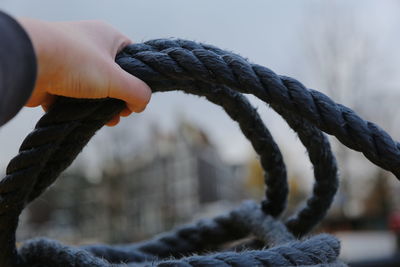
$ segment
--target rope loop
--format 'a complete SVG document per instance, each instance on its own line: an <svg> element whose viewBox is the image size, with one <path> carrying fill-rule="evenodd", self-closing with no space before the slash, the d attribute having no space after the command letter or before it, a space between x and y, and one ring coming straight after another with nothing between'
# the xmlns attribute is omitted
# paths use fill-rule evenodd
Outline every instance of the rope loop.
<svg viewBox="0 0 400 267"><path fill-rule="evenodd" d="M94 100L59 97L51 109L40 119L35 128L24 140L17 156L10 161L5 176L0 183L0 266L199 266L317 266L345 266L337 260L340 245L337 239L328 235L320 235L305 239L301 239L319 223L328 211L338 187L337 164L325 133L333 135L345 145L354 150L361 152L372 162L400 178L400 145L374 123L363 120L352 110L335 102L320 92L307 88L295 79L278 75L267 68L252 63L240 56L213 46L180 39L158 39L143 43L130 45L117 55L116 61L124 70L146 82L154 92L165 92L178 90L203 97L222 108L232 120L236 121L258 155L263 168L266 187L265 198L261 204L246 202L234 210L223 215L184 226L144 242L118 246L95 245L78 248L69 247L48 239L29 240L18 251L15 246L15 235L19 216L25 206L42 194L73 161L97 130L124 108L124 102L114 99L100 99ZM315 182L312 194L301 209L284 222L279 219L287 204L288 189L286 168L278 146L256 110L243 94L253 94L280 114L297 134L306 149L314 171ZM227 249L227 243L247 238ZM211 254L206 254L211 251L221 251Z"/></svg>

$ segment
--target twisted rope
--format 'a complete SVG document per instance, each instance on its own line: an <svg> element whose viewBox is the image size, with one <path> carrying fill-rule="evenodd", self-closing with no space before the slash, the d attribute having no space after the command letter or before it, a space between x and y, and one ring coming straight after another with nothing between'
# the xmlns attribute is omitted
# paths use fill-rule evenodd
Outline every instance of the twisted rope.
<svg viewBox="0 0 400 267"><path fill-rule="evenodd" d="M251 233L258 238L262 240L264 245L273 246L291 241L295 238L289 233L284 225L272 219L272 217L264 213L256 203L248 201L244 203L238 208L224 215L218 216L212 219L204 220L199 220L198 222L180 227L168 233L164 233L159 236L147 241L129 245L112 246L102 245L94 245L81 247L99 257L103 258L113 263L122 261L127 262L140 262L148 260L150 258L158 258L179 257L196 253L203 253L220 249L223 244L246 237ZM141 259L136 255L142 255Z"/></svg>
<svg viewBox="0 0 400 267"><path fill-rule="evenodd" d="M337 188L336 163L327 140L319 129L334 135L347 146L361 152L374 163L392 172L398 177L398 144L391 139L389 135L373 123L362 120L352 110L335 103L323 94L306 88L294 79L277 75L265 67L249 63L238 55L211 46L183 40L170 40L162 39L129 46L117 56L117 63L127 71L145 81L154 92L178 90L203 96L224 108L230 117L235 120L260 156L261 163L266 172L265 179L267 185L266 198L262 204L263 216L253 210L249 214L243 211L251 223L240 231L231 226L229 218L223 225L226 236L211 236L210 232L217 231L220 226L212 223L205 227L200 224L187 228L185 239L182 229L160 238L140 244L128 246L129 251L102 247L91 247L85 248L95 254L104 254L112 262L120 261L122 257L130 261L144 261L161 257L178 256L217 247L222 243L249 233L249 229L258 229L257 238L264 239L265 244L271 243L271 249L239 254L232 252L201 257L190 257L162 263L177 266L198 266L196 262L222 264L227 264L232 258L232 266L242 266L241 258L246 258L247 263L258 261L263 266L269 266L267 261L262 262L258 258L271 253L280 239L275 237L268 241L268 231L261 222L270 222L282 212L286 205L287 191L286 170L279 150L257 113L240 93L251 93L267 103L281 115L296 132L307 149L310 159L314 166L315 183L313 193L302 210L286 222L286 228L280 228L278 224L268 223L271 233L279 233L283 237L288 231L297 237L304 235L322 219L330 205ZM114 99L98 100L73 100L61 98L52 109L38 123L35 129L23 142L19 155L12 160L7 169L7 175L0 183L0 266L41 264L37 257L47 258L39 250L56 253L59 257L49 256L54 259L65 260L60 253L72 262L87 252L68 248L49 241L30 242L18 253L15 247L15 233L19 215L24 207L42 193L73 160L97 130L124 107L124 103ZM93 263L84 262L72 266L98 266L94 264L108 264L101 259L87 257ZM340 265L335 256L333 261L316 263ZM296 241L288 247L294 247L305 242ZM198 229L208 229L202 232ZM125 255L115 255L120 252Z"/></svg>
<svg viewBox="0 0 400 267"><path fill-rule="evenodd" d="M337 261L340 245L337 239L329 235L322 234L303 241L293 241L277 247L267 250L256 250L241 252L224 252L212 255L196 256L187 257L177 260L170 260L152 261L140 263L126 263L112 264L83 250L78 249L65 246L55 241L44 239L29 241L20 249L21 257L32 266L83 266L102 267L133 266L137 267L146 266L196 267L205 266L225 267L234 266L240 267L257 266L327 266L346 266Z"/></svg>
<svg viewBox="0 0 400 267"><path fill-rule="evenodd" d="M20 254L23 259L33 265L44 266L60 265L65 266L196 266L288 266L297 265L311 266L331 263L336 265L340 247L338 240L328 235L322 235L301 241L293 241L294 237L288 233L284 225L263 212L258 205L253 202L246 202L238 209L224 216L220 216L208 222L200 221L194 226L187 226L183 227L171 235L165 234L153 240L138 244L134 247L111 247L97 246L87 247L83 250L62 245L55 241L44 239L38 239L27 242L20 250ZM178 260L161 260L171 255L170 250L171 244L183 244L176 241L178 231L182 235L191 235L192 241L186 244L190 247L194 242L197 246L191 252L200 252L199 248L211 247L210 243L214 245L223 241L233 240L233 238L246 235L251 231L275 248L267 250L248 250L240 252L226 252L210 255L185 257ZM212 224L223 220L225 225L217 230ZM196 232L197 225L202 225L202 233ZM231 229L224 226L231 225Z"/></svg>
<svg viewBox="0 0 400 267"><path fill-rule="evenodd" d="M323 131L334 136L349 148L361 152L373 163L393 173L396 177L400 179L400 145L391 138L387 133L374 123L362 119L352 110L333 101L327 96L320 92L307 88L295 79L278 75L267 68L256 64L252 64L236 54L219 49L210 45L201 44L185 40L170 40L161 39L149 41L143 44L131 45L118 56L117 61L124 69L134 75L138 75L152 87L158 88L162 87L165 80L182 81L189 81L198 80L220 85L225 85L239 92L253 94L273 107L278 106L294 114L298 114Z"/></svg>
<svg viewBox="0 0 400 267"><path fill-rule="evenodd" d="M15 246L15 232L17 227L19 215L26 204L35 198L56 179L60 172L69 165L97 130L101 127L124 107L124 102L116 100L102 101L83 101L79 100L68 103L60 100L50 113L44 115L37 124L34 131L27 136L20 148L20 152L9 164L7 168L7 175L0 183L0 242L1 246L0 255L0 266L12 266L21 264Z"/></svg>
<svg viewBox="0 0 400 267"><path fill-rule="evenodd" d="M300 237L309 232L325 215L332 202L338 187L337 168L335 159L331 151L329 143L327 139L320 130L298 116L290 113L281 108L277 109L282 116L288 123L291 128L297 133L301 141L306 148L314 168L314 174L316 181L314 185L313 194L306 202L306 206L295 215L287 221L287 225L293 234ZM233 120L238 121L241 129L244 134L251 142L257 153L261 155L260 160L261 164L265 171L265 182L267 186L266 197L262 204L265 212L273 216L278 216L282 211L285 206L277 203L286 204L286 195L283 199L283 194L287 194L287 183L283 184L284 179L283 176L276 167L281 168L279 163L274 160L277 155L279 160L282 155L276 154L276 149L268 148L267 152L264 146L275 143L266 140L272 139L268 132L268 139L260 137L263 135L254 136L253 129L260 128L260 132L267 131L266 127L262 128L263 122L258 119L254 121L242 114L249 113L251 118L259 118L255 110L251 108L250 104L238 93L226 87L218 88L216 91L212 85L200 82L196 82L196 89L191 90L189 85L183 86L185 92L205 96L209 101L222 106L227 113ZM268 157L262 157L266 153L270 153ZM274 170L270 170L271 166L274 166ZM257 143L251 140L258 140Z"/></svg>
<svg viewBox="0 0 400 267"><path fill-rule="evenodd" d="M38 182L34 183L32 178L32 190L25 199L21 198L20 212L25 204L38 196L47 186L51 184L61 171L69 165L96 130L110 118L110 106L103 103L104 114L108 114L107 119L103 119L99 108L95 107L97 101L91 101L87 112L79 112L67 115L67 111L72 110L80 111L83 107L81 100L69 107L65 106L72 100L61 99L59 104L39 121L35 131L26 139L21 147L21 153L11 161L7 169L7 174L1 192L10 196L19 196L18 191L22 188L28 189L30 185L21 186L23 182L11 183L6 181L11 181L14 176L25 170L31 165L41 164L42 171L37 171ZM224 108L232 118L236 118L244 132L252 141L255 148L261 155L263 164L273 175L279 172L285 174L283 163L279 163L282 158L267 129L263 126L259 117L254 115L255 111L251 107L240 95L230 90L226 89L215 95L220 97L222 92L224 98L209 97L213 102L222 104L221 99L225 99ZM8 215L9 219L10 229L0 236L9 241L8 248L13 249L12 254L5 254L5 258L9 259L16 256L13 239L8 232L15 232L15 223L19 214L17 209L11 210L12 206L6 204L11 203L18 203L13 197L2 201L5 207L9 207L12 213L3 213L4 218ZM285 206L287 187L285 178L282 174L278 179L267 179L267 184L271 185L267 193L271 192L278 196L275 207L280 207L280 212ZM43 144L47 136L51 136L50 143L55 139L60 143L57 150L49 150L48 155L49 160L46 164L41 147L50 147L53 143ZM212 95L215 91L207 91L204 85L200 92ZM315 216L312 224L302 223L308 227L315 225L319 216ZM113 106L121 110L121 105L116 101ZM96 114L96 118L87 119L88 114ZM23 181L24 176L17 176L16 181ZM242 114L251 114L239 116L237 111L246 111ZM271 146L265 146L270 138ZM274 197L267 199L273 204ZM273 181L278 181L278 186L274 185ZM277 162L278 164L272 166L271 162ZM56 136L54 132L58 132L60 136ZM49 133L48 126L53 132ZM249 126L249 122L254 124ZM12 185L11 189L8 185Z"/></svg>
<svg viewBox="0 0 400 267"><path fill-rule="evenodd" d="M22 153L18 156L22 157L26 155L26 151L32 151L32 146L43 146L43 141L48 134L49 133L42 128L46 127L50 124L62 125L63 127L59 132L63 134L62 136L67 136L70 131L79 123L79 118L76 116L71 116L72 123L66 125L64 110L67 110L64 105L70 100L65 99L60 101L63 103L57 104L57 109L50 111L55 113L53 114L50 113L46 116L38 123L37 128L24 142L21 148ZM79 136L79 138L72 138L72 142L63 141L65 142L59 146L59 150L52 159L45 170L46 170L45 174L52 174L51 178L57 177L59 171L61 171L62 167L56 164L52 164L52 162L59 163L61 155L61 160L65 160L64 156L68 155L72 156L73 159L80 150L76 150L71 153L65 153L65 148L72 144L76 144L78 141L82 143L82 147L86 142L82 137L90 138L94 131L85 132L84 129L77 127L74 134ZM42 189L53 181L51 180L50 181L42 179L46 176L42 175L38 177L42 178L41 182L37 182L35 186L36 189L32 191L31 195L28 199L32 199L36 196L39 195ZM16 164L21 161L17 156L17 158L13 160L8 168L8 173L15 172L20 168L25 168L26 165ZM248 124L241 127L247 135L252 132L247 129L254 129L247 123L252 121L251 116L247 119L245 115L241 121ZM232 105L233 101L232 100L231 107L242 107L249 109L250 105L246 102L242 101L242 105ZM37 149L35 154L30 155L32 159L39 159L38 154L42 153L41 149ZM226 109L228 113L235 117L235 115L227 104L225 109ZM226 98L220 98L223 99L229 99L233 100L241 96L233 94L236 97L229 97L225 94ZM73 106L71 110L79 110L81 103L74 103L78 106ZM93 112L98 112L100 111L92 107L88 108ZM262 134L264 132L269 133L266 129L258 127L261 131ZM83 117L88 114L77 112L77 116L78 115ZM60 120L56 122L47 118L57 118ZM80 124L86 126L91 122L85 120L85 123ZM10 173L4 181L10 181ZM254 116L256 122L260 120L258 116ZM53 139L55 137L54 133L50 133ZM4 193L7 187L5 186L2 188ZM100 126L105 121L100 121L99 124ZM257 151L259 146L255 145ZM266 140L265 138L261 138L262 141ZM94 101L92 101L91 105L94 105ZM235 111L243 111L239 108L239 109ZM49 128L54 130L54 126ZM74 136L73 134L68 135L70 136ZM263 137L263 135L257 135L259 136ZM38 141L41 143L34 143ZM28 161L31 165L33 163ZM230 103L227 100L226 103ZM65 130L69 128L69 131ZM41 136L42 133L45 136ZM72 162L72 159L68 160Z"/></svg>

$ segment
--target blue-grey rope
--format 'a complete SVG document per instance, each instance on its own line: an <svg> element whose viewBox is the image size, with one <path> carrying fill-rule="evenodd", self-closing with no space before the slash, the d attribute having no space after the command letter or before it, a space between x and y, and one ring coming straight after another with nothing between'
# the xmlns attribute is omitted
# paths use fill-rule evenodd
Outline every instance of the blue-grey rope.
<svg viewBox="0 0 400 267"><path fill-rule="evenodd" d="M223 252L200 256L190 256L177 259L163 260L144 254L139 262L127 262L121 261L117 263L111 263L102 257L98 257L85 250L69 247L61 244L55 241L44 239L38 239L27 242L20 250L20 254L23 260L31 264L43 267L52 266L74 266L78 267L95 266L103 267L114 266L296 266L300 265L309 266L314 266L320 264L335 264L331 266L341 266L337 260L339 253L340 245L337 239L329 235L322 234L305 240L290 241L266 250L253 250L238 252ZM279 232L270 231L271 234L277 236ZM280 224L275 221L274 224Z"/></svg>
<svg viewBox="0 0 400 267"><path fill-rule="evenodd" d="M59 162L64 159L63 158L64 156L70 154L65 152L69 152L67 148L69 147L71 142L67 140L64 144L60 145L60 151L55 154L57 156L52 157L50 162L54 162L57 164L49 164L49 166L47 166L45 170L45 175L47 171L48 172L53 173L52 177L56 177L57 172L54 171L54 168L59 168ZM55 113L59 115L51 115L51 113L49 113L49 117L54 117L61 118L61 121L57 122L56 123L53 121L48 119L48 117L44 117L43 121L42 121L38 124L39 128L38 130L28 137L28 141L25 141L23 146L21 148L27 150L31 148L31 147L26 144L29 144L29 138L33 138L38 140L42 139L35 136L43 132L40 128L41 127L47 127L49 122L50 124L54 122L56 125L60 124L63 125L62 123L66 123L63 120L64 118L62 114ZM81 136L84 135L82 129L80 129L75 132L77 132L77 136ZM14 171L15 166L11 165L10 164L9 171L10 173ZM40 182L36 184L40 184L38 185L44 184L44 186L48 186L48 179L46 183ZM43 186L40 186L40 188L39 193L35 193L35 196L39 194L40 194L41 190L43 190ZM83 140L77 141L79 140L74 140L73 143L74 144L81 142ZM266 139L264 138L260 138L261 141L265 143ZM64 106L63 108L59 108L58 110L61 111L66 109ZM72 116L75 121L75 125L76 123L77 117ZM71 154L75 155L80 150L78 150ZM14 159L12 163L16 162L17 164L19 161ZM47 176L42 175L41 174L42 179ZM87 126L88 122L87 122L83 125ZM39 190L34 190L31 192L36 192ZM96 112L98 112L98 110L92 109ZM24 151L20 155L24 155ZM241 119L245 122L248 120L246 120ZM66 132L68 131L62 131L62 133ZM39 158L34 156L33 156L33 158ZM314 217L318 219L318 216ZM316 166L317 170L318 166ZM51 179L50 182L51 184Z"/></svg>
<svg viewBox="0 0 400 267"><path fill-rule="evenodd" d="M134 261L138 262L143 261L150 257L162 258L175 257L179 257L196 253L219 250L221 245L236 240L246 237L251 233L258 239L263 241L264 246L270 247L285 243L295 239L293 235L289 233L284 225L277 221L273 220L271 216L265 214L255 202L248 201L244 203L236 209L226 214L210 219L204 219L192 224L182 226L170 232L164 233L148 241L138 243L129 245L109 246L105 245L93 245L81 247L98 256L114 263L122 260L127 262ZM132 259L137 255L143 255L142 259Z"/></svg>
<svg viewBox="0 0 400 267"><path fill-rule="evenodd" d="M250 63L239 55L211 46L190 41L177 39L158 39L139 44L131 45L120 54L117 61L124 69L133 74L139 76L150 85L161 86L165 80L174 80L189 81L198 80L220 85L225 85L240 92L254 94L262 100L270 104L272 108L277 105L291 112L299 115L327 133L336 136L342 143L350 148L361 152L373 163L393 173L396 177L400 179L400 144L394 141L387 133L374 123L363 120L352 110L333 101L327 96L320 92L307 88L295 79L278 75L267 68L259 65Z"/></svg>
<svg viewBox="0 0 400 267"><path fill-rule="evenodd" d="M269 247L255 252L266 255L275 249L284 247L288 244L302 244L308 241L295 241L278 245L283 242L273 234L279 233L282 239L285 233L299 237L307 233L325 214L330 205L337 188L336 163L326 138L319 129L336 136L343 144L362 153L374 163L392 172L399 177L399 145L385 132L374 124L363 120L350 109L335 103L326 96L316 91L308 89L294 79L277 75L267 68L250 63L238 55L207 45L184 40L162 39L131 45L118 55L117 62L127 71L145 81L156 92L179 90L204 96L211 101L222 106L230 116L238 121L241 128L261 157L262 166L266 171L267 190L265 199L259 212L249 212L253 217L247 217L253 235L262 240ZM83 250L69 248L46 241L28 243L18 254L15 248L15 232L18 222L18 217L23 208L42 193L73 160L95 132L124 107L124 103L117 100L72 100L60 98L52 110L39 121L35 131L28 136L22 145L18 156L11 161L7 169L7 175L0 183L0 264L7 266L33 263L26 259L38 259L27 251L29 247L36 251L41 248L47 251L50 243L62 255L67 249L70 261ZM308 151L316 179L313 195L309 198L304 208L286 222L286 227L275 219L285 207L287 188L286 173L279 150L265 127L254 110L239 93L251 93L267 103L281 115L296 132ZM187 252L202 251L199 240L208 240L210 247L219 247L224 239L212 241L207 233L175 244L178 231L169 236L144 242L149 246L163 240L167 257L176 253L176 259L168 261L157 252L133 250L131 256L136 253L136 261L146 262L154 256L162 264L189 264L193 262L240 265L245 257L247 264L258 260L246 251L216 253L212 255L181 258L185 243L193 248ZM315 263L341 265L336 256L332 261ZM187 229L186 236L196 232L199 225ZM257 213L267 225L266 229L257 217ZM224 225L227 233L234 228L226 228L229 224ZM324 250L320 243L316 249ZM269 160L279 165L274 167ZM241 112L249 113L246 118Z"/></svg>

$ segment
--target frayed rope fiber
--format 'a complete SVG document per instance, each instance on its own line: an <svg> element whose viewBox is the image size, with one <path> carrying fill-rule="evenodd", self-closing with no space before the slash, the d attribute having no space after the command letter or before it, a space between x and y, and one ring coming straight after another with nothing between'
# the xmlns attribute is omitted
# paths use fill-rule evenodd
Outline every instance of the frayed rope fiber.
<svg viewBox="0 0 400 267"><path fill-rule="evenodd" d="M345 266L338 258L340 247L339 241L335 237L325 234L304 238L325 215L331 204L338 187L337 166L328 141L323 132L333 135L345 145L364 154L370 161L400 177L400 146L384 131L372 122L365 121L349 108L336 103L320 92L306 88L299 82L291 78L278 75L265 67L251 63L236 54L208 45L180 39L158 39L139 44L128 45L117 57L116 61L123 69L146 82L154 92L164 92L178 90L203 97L222 108L236 122L259 156L261 164L265 172L266 196L262 203L246 202L234 210L211 219L205 219L176 229L139 243L113 246L107 245L93 245L81 247L70 247L48 239L35 239L28 241L18 250L15 246L15 236L19 216L26 205L42 194L73 161L97 130L124 108L124 102L114 99L72 99L59 97L51 109L40 119L35 128L24 140L17 156L10 161L5 176L0 182L0 267L17 266L32 266L39 267L62 266L70 267L105 266ZM280 150L255 109L242 94L253 94L280 114L297 134L305 147L314 169L315 184L311 195L304 206L295 214L284 222L278 219L286 207L288 191L286 168ZM239 244L228 246L231 242L240 240Z"/></svg>

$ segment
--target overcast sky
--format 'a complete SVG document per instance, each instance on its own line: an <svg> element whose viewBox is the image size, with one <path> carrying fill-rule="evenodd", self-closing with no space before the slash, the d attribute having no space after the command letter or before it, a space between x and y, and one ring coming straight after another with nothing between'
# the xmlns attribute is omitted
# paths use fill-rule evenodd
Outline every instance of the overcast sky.
<svg viewBox="0 0 400 267"><path fill-rule="evenodd" d="M195 1L181 0L156 1L152 0L141 1L127 0L71 0L67 1L55 0L0 0L0 8L14 16L25 16L53 21L62 20L76 20L99 19L109 22L136 42L140 42L155 38L176 37L204 42L239 53L254 62L268 67L279 74L293 76L311 88L319 89L315 81L303 72L301 62L305 60L302 43L310 32L305 27L320 24L323 17L315 13L331 8L324 6L328 3L345 7L347 13L360 23L361 28L379 36L389 36L394 34L393 24L400 9L394 1L295 1L291 0L279 1L253 0L254 1L212 0ZM123 120L122 125L130 124L134 127L140 127L141 123L152 121L164 128L173 128L177 115L183 116L187 119L204 128L218 146L225 159L232 161L243 161L251 152L248 142L243 138L238 128L220 109L199 98L176 93L154 94L146 112ZM42 114L40 109L26 108L14 119L0 130L0 166L4 166L16 152L23 138L33 127ZM299 154L304 155L304 149L299 145L291 132L279 119L262 104L251 99L258 107L266 123L283 150L290 150L289 156L294 164L303 165L296 159ZM87 157L93 149L89 146L85 152ZM387 51L387 57L391 58L391 51ZM113 131L112 127L101 131ZM343 14L337 13L338 19Z"/></svg>

